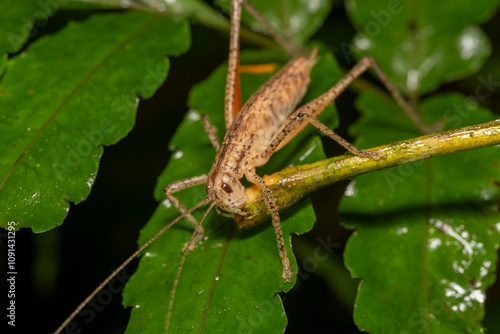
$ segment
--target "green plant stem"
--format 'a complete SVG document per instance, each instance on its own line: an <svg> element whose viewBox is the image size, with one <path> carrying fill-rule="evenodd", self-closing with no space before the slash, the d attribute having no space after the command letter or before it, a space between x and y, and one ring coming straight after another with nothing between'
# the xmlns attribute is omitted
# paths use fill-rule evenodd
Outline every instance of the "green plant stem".
<svg viewBox="0 0 500 334"><path fill-rule="evenodd" d="M485 123L442 132L401 141L369 149L369 151L379 151L383 156L378 160L349 155L345 155L323 160L309 164L291 167L264 177L274 196L280 209L286 208L294 204L307 195L314 191L332 184L358 175L437 156L478 148L487 146L500 144L500 119ZM240 229L251 227L264 220L270 215L263 200L260 188L256 186L248 187L246 192L248 197L245 208L248 215L234 217Z"/></svg>

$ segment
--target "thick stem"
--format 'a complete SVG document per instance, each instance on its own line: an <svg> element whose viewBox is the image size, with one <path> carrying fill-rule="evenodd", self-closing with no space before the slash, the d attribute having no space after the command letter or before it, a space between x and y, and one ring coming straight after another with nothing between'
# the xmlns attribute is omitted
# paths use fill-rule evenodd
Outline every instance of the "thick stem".
<svg viewBox="0 0 500 334"><path fill-rule="evenodd" d="M271 190L280 210L291 206L307 195L316 190L337 182L362 174L432 157L473 149L487 146L500 144L500 119L489 122L424 136L385 145L368 150L369 151L379 150L382 156L379 160L355 156L345 155L324 160L309 164L287 168L279 172L262 177ZM268 218L269 213L262 197L262 193L259 187L253 186L246 190L248 199L245 205L246 216L236 216L235 219L240 229L251 227Z"/></svg>

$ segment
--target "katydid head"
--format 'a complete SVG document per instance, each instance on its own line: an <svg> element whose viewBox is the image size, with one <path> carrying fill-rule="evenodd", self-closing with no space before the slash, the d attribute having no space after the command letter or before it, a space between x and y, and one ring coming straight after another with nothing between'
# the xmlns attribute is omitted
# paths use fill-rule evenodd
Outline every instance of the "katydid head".
<svg viewBox="0 0 500 334"><path fill-rule="evenodd" d="M221 209L233 213L240 213L244 204L247 199L245 192L245 188L234 174L225 172L227 173L216 173L209 178L207 183L206 190L207 194L214 200Z"/></svg>

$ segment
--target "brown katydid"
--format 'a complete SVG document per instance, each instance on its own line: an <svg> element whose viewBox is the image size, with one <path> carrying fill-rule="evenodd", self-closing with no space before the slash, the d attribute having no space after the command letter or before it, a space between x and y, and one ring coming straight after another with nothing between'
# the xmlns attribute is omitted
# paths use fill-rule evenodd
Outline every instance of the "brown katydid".
<svg viewBox="0 0 500 334"><path fill-rule="evenodd" d="M249 181L260 186L264 193L264 199L271 213L273 225L277 238L278 249L283 268L282 277L286 283L291 279L292 274L281 231L279 216L274 199L262 178L255 171L255 167L264 165L273 153L285 145L299 132L310 123L335 140L354 154L371 159L380 159L378 152L358 150L315 119L349 84L367 70L372 67L389 91L404 110L411 112L411 108L387 78L372 58L364 58L347 73L345 77L323 95L294 111L304 95L308 85L310 72L317 60L317 49L301 54L292 47L284 48L295 54L294 58L277 73L249 99L242 108L239 90L239 24L242 4L246 5L252 13L257 14L246 1L232 0L229 63L226 84L226 100L225 115L227 132L221 145L218 144L214 132L207 119L203 118L206 130L217 153L215 160L210 173L176 182L168 186L165 191L166 197L183 213L170 223L145 244L104 281L61 326L55 333L59 333L71 320L114 276L165 231L184 217L191 221L195 227L195 231L184 250L183 261L197 238L203 234L201 223L210 210L216 205L225 211L244 216L245 191L239 180L244 176ZM187 187L207 183L207 196L202 201L187 210L172 194ZM212 202L199 222L191 216L192 211ZM168 316L166 321L168 329L173 302L182 264L181 263L170 300Z"/></svg>
<svg viewBox="0 0 500 334"><path fill-rule="evenodd" d="M248 181L261 187L263 191L263 196L270 212L277 239L279 252L283 267L282 277L287 283L292 275L287 255L284 248L279 216L274 198L262 178L255 173L255 168L264 165L275 152L285 145L310 123L355 155L373 159L379 159L378 152L362 151L350 144L318 121L315 118L347 88L349 84L368 69L373 68L396 101L406 110L412 110L399 92L372 58L364 58L351 69L336 85L319 97L296 110L297 104L302 100L310 80L310 72L317 60L317 48L304 55L297 55L290 61L266 83L241 107L241 95L239 91L239 23L241 16L241 7L244 3L257 18L262 19L246 0L232 0L229 64L226 83L225 114L226 134L221 145L217 142L214 129L209 123L208 119L204 118L205 129L217 153L214 163L209 173L175 182L165 187L165 196L183 213L187 213L186 209L172 194L177 191L199 184L206 184L207 197L201 202L207 203L213 201L220 208L228 212L239 215L245 215L243 208L246 200L245 189L239 180L244 176ZM188 212L187 217L195 226L200 225ZM286 50L295 50L292 46Z"/></svg>

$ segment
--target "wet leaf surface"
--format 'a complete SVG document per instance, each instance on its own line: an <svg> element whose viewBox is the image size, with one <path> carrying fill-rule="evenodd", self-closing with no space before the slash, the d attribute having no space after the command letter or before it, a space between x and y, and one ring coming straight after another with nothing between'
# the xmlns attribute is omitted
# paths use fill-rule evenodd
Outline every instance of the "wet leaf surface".
<svg viewBox="0 0 500 334"><path fill-rule="evenodd" d="M0 221L3 227L9 221L16 222L16 228L29 227L36 232L42 232L61 224L69 209L69 202L79 203L87 197L93 185L104 145L114 144L128 133L134 124L138 97L149 98L165 79L169 64L164 57L166 53L179 54L187 49L189 42L187 23L149 14L127 13L98 14L82 22L70 24L58 34L41 38L24 52L8 61L0 89L0 116L1 146Z"/></svg>

